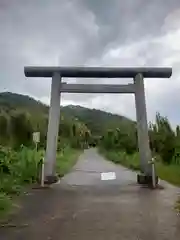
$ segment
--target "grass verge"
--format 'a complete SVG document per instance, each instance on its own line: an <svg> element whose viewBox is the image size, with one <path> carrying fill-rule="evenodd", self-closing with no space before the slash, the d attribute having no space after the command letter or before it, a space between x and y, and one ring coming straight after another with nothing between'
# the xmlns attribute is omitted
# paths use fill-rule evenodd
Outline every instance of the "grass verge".
<svg viewBox="0 0 180 240"><path fill-rule="evenodd" d="M137 153L130 155L128 155L124 152L117 151L113 150L108 150L108 151L100 147L99 152L108 159L117 164L120 164L124 166L133 170L138 171L140 170L139 158L139 154ZM177 165L173 164L167 165L163 163L158 159L158 160L156 163L156 171L159 178L168 182L174 185L179 187L180 185L180 165ZM180 210L180 199L179 199L176 204L176 208L179 212Z"/></svg>
<svg viewBox="0 0 180 240"><path fill-rule="evenodd" d="M124 152L120 152L113 150L108 150L108 151L100 147L99 152L108 159L117 164L120 164L124 166L133 170L138 171L140 170L139 158L139 154L137 153L130 155L128 155ZM159 178L168 182L174 185L179 187L180 185L180 165L177 165L173 164L167 165L163 163L158 159L158 160L156 163L156 171ZM176 210L177 208L180 212L180 201L179 199L176 205Z"/></svg>
<svg viewBox="0 0 180 240"><path fill-rule="evenodd" d="M23 194L25 188L30 185L36 183L38 179L38 171L39 163L41 159L44 154L44 151L37 152L32 149L25 148L20 149L16 152L10 149L5 148L0 146L0 177L1 175L0 182L0 219L3 220L12 212L15 210L13 206L17 199L18 200L17 196ZM80 150L73 149L67 146L59 151L57 155L57 172L60 177L64 176L71 168L75 163L78 157L81 152Z"/></svg>
<svg viewBox="0 0 180 240"><path fill-rule="evenodd" d="M0 182L0 219L1 219L8 215L12 210L13 203L15 198L23 192L24 188L27 184L31 184L37 181L38 164L42 156L43 152L41 151L38 152L33 149L22 147L17 151L15 151L9 148L0 146L0 177L1 175Z"/></svg>
<svg viewBox="0 0 180 240"><path fill-rule="evenodd" d="M57 174L60 176L58 177L62 177L67 173L68 173L73 166L76 162L81 152L81 150L77 149L69 148L71 147L67 147L62 150L62 151L57 154L57 166L56 164Z"/></svg>
<svg viewBox="0 0 180 240"><path fill-rule="evenodd" d="M117 164L120 164L135 171L141 170L140 169L139 162L139 158L138 153L132 155L128 155L124 152L117 151L111 150L106 150L100 147L99 152L109 160Z"/></svg>
<svg viewBox="0 0 180 240"><path fill-rule="evenodd" d="M114 150L110 150L100 149L100 153L101 153L108 159L114 162L114 163L121 164L126 167L136 171L140 170L139 159L139 154L137 153L130 155L128 155L124 152L119 152ZM157 161L156 162L156 167L157 175L162 179L174 185L179 186L180 186L180 165L176 165L174 164L166 165L159 160Z"/></svg>
<svg viewBox="0 0 180 240"><path fill-rule="evenodd" d="M12 205L12 201L8 195L2 192L0 194L0 217L1 219L5 217L6 217L6 216L10 211Z"/></svg>

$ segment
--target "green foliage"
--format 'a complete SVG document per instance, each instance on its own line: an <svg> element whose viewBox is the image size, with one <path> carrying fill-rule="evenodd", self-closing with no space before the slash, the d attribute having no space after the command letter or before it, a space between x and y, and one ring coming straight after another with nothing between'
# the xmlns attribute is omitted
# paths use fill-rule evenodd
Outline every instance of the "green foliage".
<svg viewBox="0 0 180 240"><path fill-rule="evenodd" d="M19 148L22 144L26 146L33 146L32 137L32 133L37 131L40 132L41 141L39 147L45 148L48 120L48 107L41 103L27 96L17 94L9 93L1 93L0 96L0 144L6 146L13 148ZM90 131L85 124L78 120L79 119L72 115L70 115L63 110L64 109L62 106L61 113L61 119L59 127L59 136L69 139L69 144L73 147L78 148L82 148L87 145L91 138L91 134ZM66 111L68 109L65 107Z"/></svg>
<svg viewBox="0 0 180 240"><path fill-rule="evenodd" d="M38 164L42 156L43 152L37 152L26 147L22 147L17 151L14 150L9 148L0 146L0 177L1 175L0 182L0 215L2 211L2 214L6 212L10 209L11 203L11 196L14 194L19 195L22 191L24 185L27 184L32 183L37 181L38 175Z"/></svg>
<svg viewBox="0 0 180 240"><path fill-rule="evenodd" d="M108 159L112 161L117 164L120 164L124 166L133 170L139 171L140 169L139 153L135 153L131 155L130 155L125 152L114 150L110 150L110 151L103 148L99 148L100 152L101 153ZM156 162L156 170L157 174L160 178L169 182L175 185L180 186L180 165L171 164L169 165L165 164L157 159Z"/></svg>
<svg viewBox="0 0 180 240"><path fill-rule="evenodd" d="M3 217L10 211L12 202L11 201L10 197L6 194L4 192L0 192L0 216Z"/></svg>
<svg viewBox="0 0 180 240"><path fill-rule="evenodd" d="M157 173L160 178L169 182L175 185L180 186L180 165L174 164L172 163L168 165L167 164L163 164L160 160L160 162L157 162L156 165Z"/></svg>
<svg viewBox="0 0 180 240"><path fill-rule="evenodd" d="M23 184L28 183L32 183L36 181L37 180L38 164L41 158L43 153L41 152L37 152L34 150L29 149L25 147L22 147L19 151L15 151L4 147L0 147L0 173L2 177L1 176L0 187L0 192L11 193L20 193L20 189Z"/></svg>
<svg viewBox="0 0 180 240"><path fill-rule="evenodd" d="M100 152L101 153L108 159L112 161L117 164L120 164L129 168L133 170L140 170L139 158L139 154L137 153L135 153L131 155L127 154L126 152L114 150L107 150L103 148L99 148Z"/></svg>
<svg viewBox="0 0 180 240"><path fill-rule="evenodd" d="M65 175L71 168L75 163L78 158L78 157L81 152L80 150L74 149L68 146L67 146L60 152L58 152L57 157L56 167L58 175L61 177Z"/></svg>
<svg viewBox="0 0 180 240"><path fill-rule="evenodd" d="M11 114L10 119L10 135L11 145L14 147L18 147L22 144L26 146L28 146L32 144L32 138L33 128L29 118L31 118L27 116L27 114L15 111L15 112Z"/></svg>
<svg viewBox="0 0 180 240"><path fill-rule="evenodd" d="M151 123L150 126L149 137L150 135L150 144L151 148L155 153L160 155L164 163L168 164L172 163L174 156L177 160L178 152L177 154L178 143L180 139L179 135L175 133L171 127L169 122L167 118L165 117L160 116L159 112L158 114L157 112L156 119L156 123L154 124ZM175 156L176 153L176 158Z"/></svg>
<svg viewBox="0 0 180 240"><path fill-rule="evenodd" d="M121 128L117 128L109 130L106 131L102 139L101 144L105 149L116 149L124 151L130 154L134 153L137 149L137 144L136 140L135 127L134 129L129 127L128 129Z"/></svg>
<svg viewBox="0 0 180 240"><path fill-rule="evenodd" d="M156 170L159 177L175 185L180 185L180 129L177 125L175 132L172 128L167 118L162 116L157 112L155 123L150 123L149 128L150 146L152 151L152 155L156 157ZM108 130L104 133L104 137L102 138L100 151L109 159L115 163L121 164L131 169L136 170L140 170L140 165L139 157L137 151L137 141L136 130L130 129L115 129Z"/></svg>
<svg viewBox="0 0 180 240"><path fill-rule="evenodd" d="M14 193L18 194L21 190L23 184L35 182L37 178L39 155L37 156L33 149L34 145L32 141L32 132L37 131L41 132L41 140L39 148L45 148L46 144L47 127L48 123L48 113L49 107L27 96L10 93L0 93L0 145L5 146L0 148L0 172L1 176L0 185L0 192L5 193ZM61 119L59 127L58 155L57 168L60 176L67 172L69 168L74 162L74 156L78 153L80 149L86 148L89 144L94 145L100 145L101 150L105 151L106 156L115 162L120 163L130 168L137 170L139 169L139 157L137 153L137 134L136 123L127 118L113 114L94 109L89 109L78 106L61 107ZM167 179L174 183L179 183L179 177L180 173L179 169L180 161L180 127L177 126L175 132L172 128L167 118L157 113L155 123L149 123L149 129L150 145L153 155L157 156L161 159L157 166L160 177ZM6 195L3 195L2 199L6 199ZM22 144L26 147L20 148ZM175 175L172 181L173 172Z"/></svg>
<svg viewBox="0 0 180 240"><path fill-rule="evenodd" d="M127 127L132 124L134 125L133 121L125 117L110 113L95 109L89 109L84 107L78 106L74 106L70 105L62 108L62 113L67 116L73 116L78 119L86 125L93 135L99 136L103 135L107 128L109 129L110 128Z"/></svg>
<svg viewBox="0 0 180 240"><path fill-rule="evenodd" d="M1 114L0 119L0 144L3 145L8 145L14 148L18 147L22 144L26 146L32 145L32 136L33 128L30 117L27 113L23 112L16 111L12 110L9 114Z"/></svg>
<svg viewBox="0 0 180 240"><path fill-rule="evenodd" d="M2 214L9 211L11 204L11 198L14 194L17 195L21 194L23 189L26 184L31 184L37 182L38 178L39 171L38 166L39 168L39 163L42 158L44 154L44 151L38 151L22 146L18 151L5 147L0 146L0 177L1 175L0 184L0 216L2 216L1 213L2 211ZM63 144L62 142L58 144L60 149L57 154L57 173L62 176L69 171L69 170L74 164L81 150L76 149L72 149L65 141L69 141L65 138Z"/></svg>
<svg viewBox="0 0 180 240"><path fill-rule="evenodd" d="M6 212L11 204L10 203L11 196L15 194L19 195L23 189L24 185L34 183L37 181L39 173L39 163L44 153L43 149L46 144L46 137L48 121L48 107L27 96L9 93L2 93L0 96L0 177L1 175L0 184L0 212ZM61 114L61 119L59 129L59 135L57 160L57 170L60 176L63 176L70 168L74 164L80 149L83 149L87 145L91 138L91 133L86 125L73 116L66 116L65 114ZM34 144L32 141L32 133L39 130L41 138L38 153L34 149Z"/></svg>
<svg viewBox="0 0 180 240"><path fill-rule="evenodd" d="M8 122L7 118L5 118L7 117L1 114L0 117L0 140L3 141L4 140L5 141L7 137Z"/></svg>
<svg viewBox="0 0 180 240"><path fill-rule="evenodd" d="M0 93L0 103L1 109L5 110L7 112L14 110L20 109L22 112L22 110L26 111L27 110L32 113L36 113L40 112L41 114L44 113L44 114L48 113L48 107L40 102L35 100L32 98L28 96L14 93L8 92L4 92Z"/></svg>
<svg viewBox="0 0 180 240"><path fill-rule="evenodd" d="M160 156L162 160L165 164L172 164L170 163L179 164L180 162L180 133L179 126L177 126L176 131L173 130L167 118L161 116L158 112L156 116L156 120L155 124L150 122L149 127L150 147L153 154ZM111 128L107 128L103 135L101 143L101 147L104 147L105 149L114 150L125 152L128 154L134 154L137 150L137 133L136 128L133 124L129 124L128 128L123 127L115 128L117 127Z"/></svg>
<svg viewBox="0 0 180 240"><path fill-rule="evenodd" d="M137 151L137 138L136 123L124 117L94 109L89 109L78 106L67 106L65 107L61 107L61 118L59 130L59 135L61 139L67 139L69 140L64 142L70 146L76 148L84 148L90 143L99 144L107 149L117 149L132 154ZM27 96L10 93L0 93L0 144L3 145L13 147L18 147L22 144L29 146L33 146L32 139L32 131L41 131L41 142L40 147L45 147L46 139L48 112L48 106L45 105ZM168 164L172 163L179 164L180 160L180 129L177 125L175 132L172 128L167 118L157 113L155 123L150 123L149 128L150 144L153 154L159 155L164 163Z"/></svg>

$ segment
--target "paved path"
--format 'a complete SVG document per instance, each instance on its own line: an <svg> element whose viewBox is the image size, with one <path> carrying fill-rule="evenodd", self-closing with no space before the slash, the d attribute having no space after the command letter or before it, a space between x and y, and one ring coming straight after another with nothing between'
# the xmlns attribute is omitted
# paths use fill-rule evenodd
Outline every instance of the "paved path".
<svg viewBox="0 0 180 240"><path fill-rule="evenodd" d="M9 229L0 230L0 239L17 240L25 239L44 240L48 239L81 240L87 240L91 239L100 240L112 239L133 240L137 239L148 240L171 240L180 239L180 218L173 209L174 203L177 198L178 189L164 182L165 190L151 190L139 187L136 183L136 174L122 167L115 165L99 156L95 149L90 149L85 151L70 173L63 178L60 183L47 190L37 190L32 192L32 195L26 196L24 209L21 214L14 219L16 226ZM100 172L116 171L117 180L101 181Z"/></svg>

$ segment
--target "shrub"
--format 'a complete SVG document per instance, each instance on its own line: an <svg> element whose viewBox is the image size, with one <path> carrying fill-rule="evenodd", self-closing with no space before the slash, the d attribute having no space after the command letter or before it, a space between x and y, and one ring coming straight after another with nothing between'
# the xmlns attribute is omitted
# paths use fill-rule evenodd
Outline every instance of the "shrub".
<svg viewBox="0 0 180 240"><path fill-rule="evenodd" d="M6 194L2 192L0 192L0 216L2 217L6 216L4 215L8 213L6 212L9 212L11 207L11 201L10 197Z"/></svg>

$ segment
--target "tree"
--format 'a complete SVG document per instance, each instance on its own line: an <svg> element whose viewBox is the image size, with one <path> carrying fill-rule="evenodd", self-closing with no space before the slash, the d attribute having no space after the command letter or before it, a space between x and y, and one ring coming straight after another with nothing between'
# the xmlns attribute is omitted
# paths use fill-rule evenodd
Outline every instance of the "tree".
<svg viewBox="0 0 180 240"><path fill-rule="evenodd" d="M15 111L11 113L10 120L10 135L11 145L14 147L18 147L22 144L27 146L32 144L32 138L33 128L30 120L26 113Z"/></svg>
<svg viewBox="0 0 180 240"><path fill-rule="evenodd" d="M176 142L175 144L176 137L174 132L167 118L168 117L162 117L158 112L156 115L156 123L154 124L151 123L149 132L151 149L152 149L161 156L162 160L166 163L170 164L172 160L175 152L175 148Z"/></svg>
<svg viewBox="0 0 180 240"><path fill-rule="evenodd" d="M1 144L5 144L7 143L8 135L7 131L8 125L8 120L6 116L4 115L0 115L0 142Z"/></svg>

